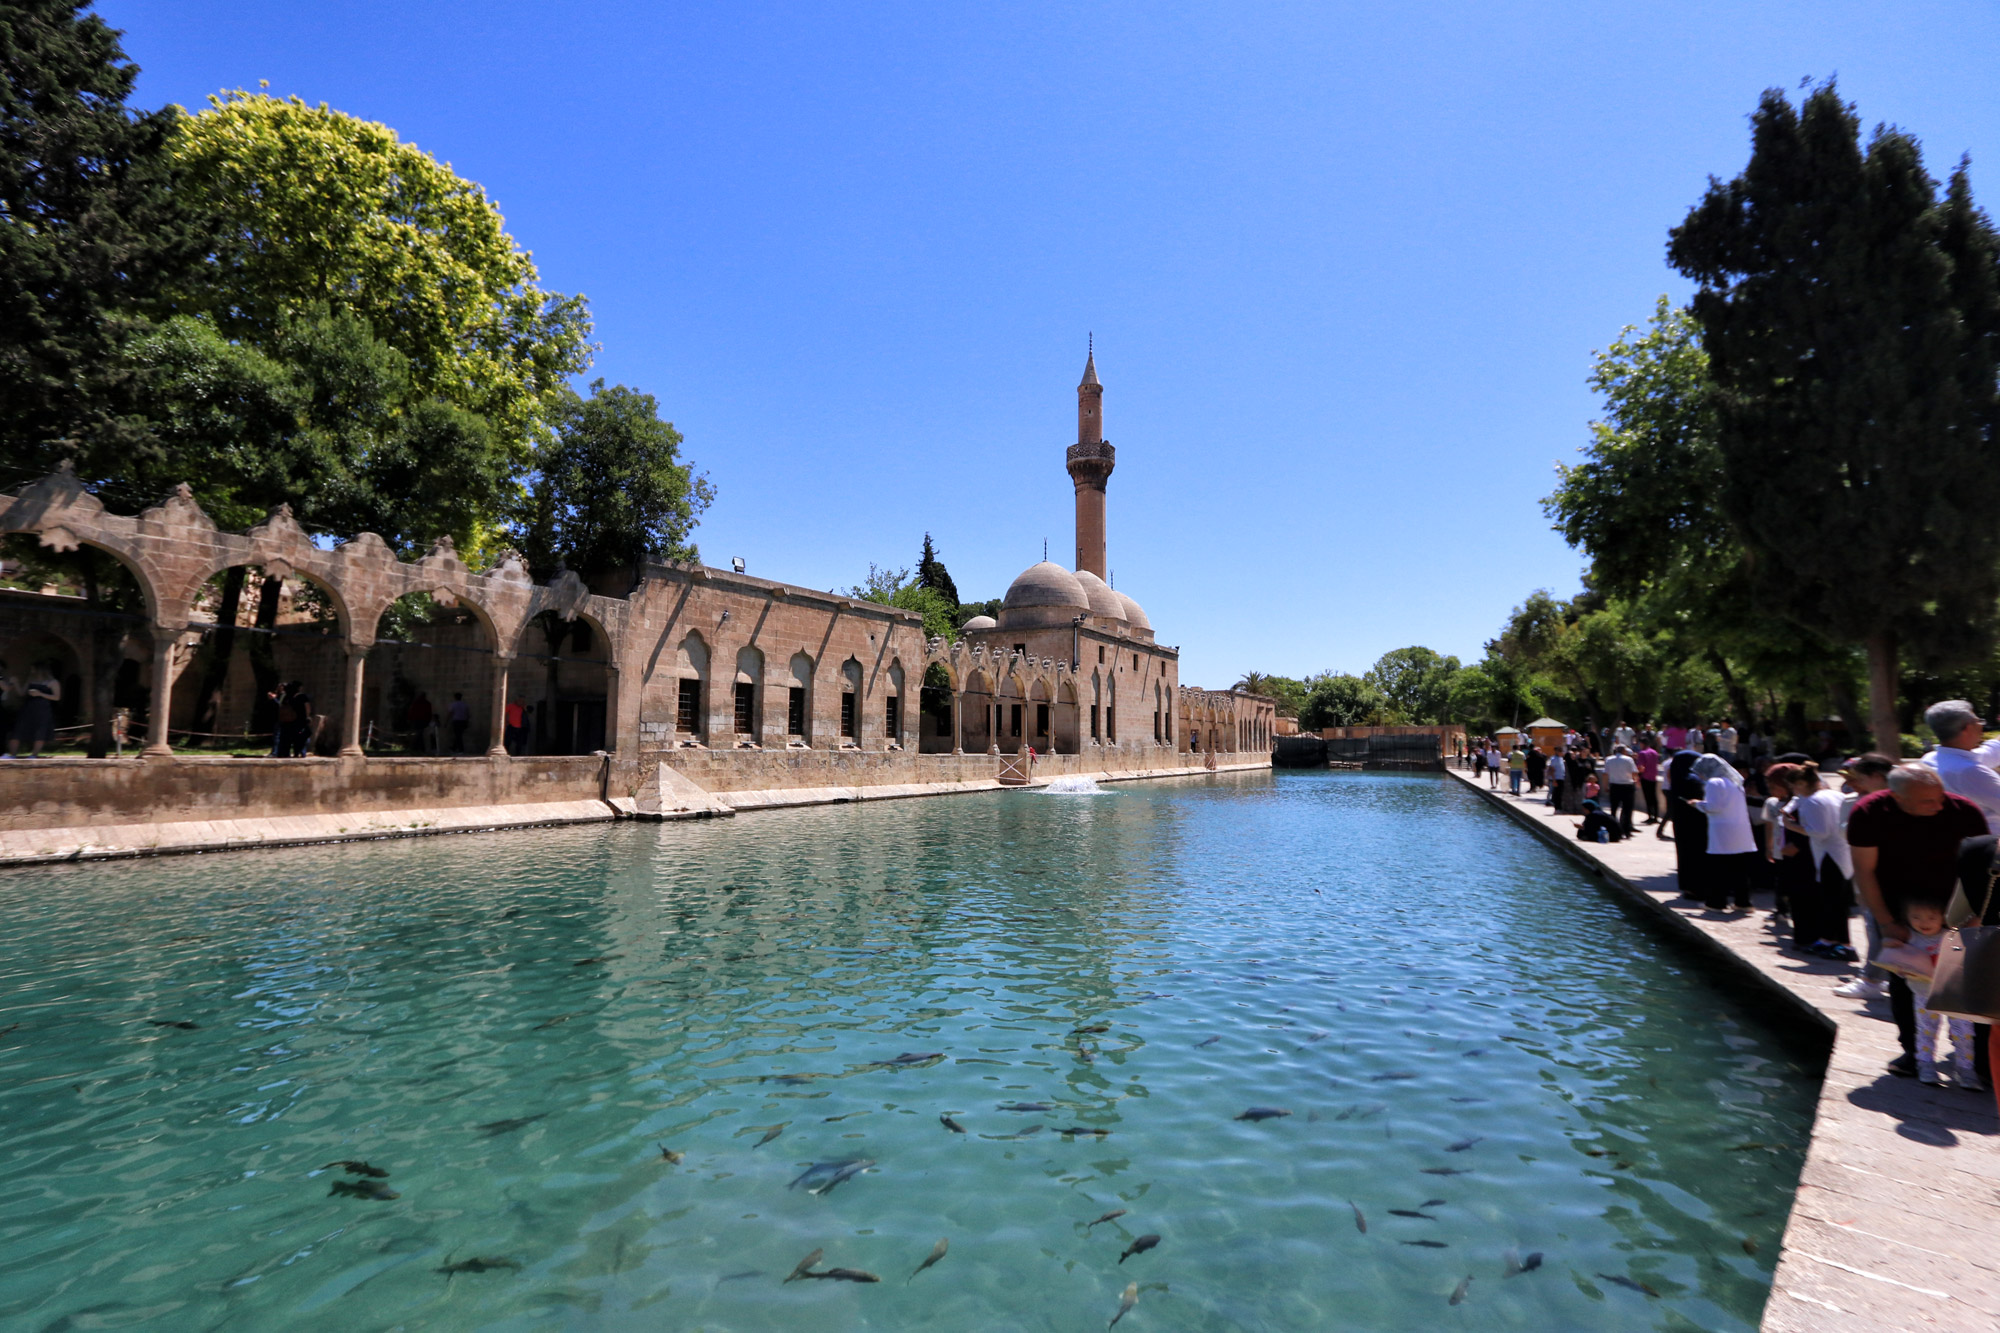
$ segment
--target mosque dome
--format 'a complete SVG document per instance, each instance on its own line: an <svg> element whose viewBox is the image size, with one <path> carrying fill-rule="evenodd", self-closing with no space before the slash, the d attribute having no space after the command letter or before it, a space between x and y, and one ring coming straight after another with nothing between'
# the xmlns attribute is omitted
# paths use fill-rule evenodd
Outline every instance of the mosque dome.
<svg viewBox="0 0 2000 1333"><path fill-rule="evenodd" d="M1078 614L1092 611L1089 597L1075 574L1052 562L1044 560L1030 567L1016 578L1005 594L1000 624L1004 628L1030 628L1067 624Z"/></svg>
<svg viewBox="0 0 2000 1333"><path fill-rule="evenodd" d="M1119 595L1093 573L1087 570L1080 570L1073 576L1086 594L1091 615L1098 619L1114 625L1125 625L1127 621L1125 604Z"/></svg>
<svg viewBox="0 0 2000 1333"><path fill-rule="evenodd" d="M965 632L974 633L998 629L998 621L992 617L983 615L978 615L967 620L962 628Z"/></svg>
<svg viewBox="0 0 2000 1333"><path fill-rule="evenodd" d="M1136 636L1150 641L1153 637L1153 629L1147 616L1137 602L1124 593L1113 590L1114 595L1118 597L1124 608L1126 621Z"/></svg>

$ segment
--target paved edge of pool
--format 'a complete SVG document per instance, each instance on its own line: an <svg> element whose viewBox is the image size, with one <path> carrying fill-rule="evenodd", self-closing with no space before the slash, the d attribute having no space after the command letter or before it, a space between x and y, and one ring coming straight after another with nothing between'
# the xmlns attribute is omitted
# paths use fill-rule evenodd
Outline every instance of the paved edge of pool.
<svg viewBox="0 0 2000 1333"><path fill-rule="evenodd" d="M1686 940L1788 1009L1822 1026L1833 1040L1807 1151L1761 1326L1767 1333L1885 1333L1890 1330L1989 1333L2000 1324L2000 1130L1991 1094L1928 1087L1887 1074L1883 1066L1900 1051L1885 1003L1841 999L1832 993L1848 969L1783 953L1764 912L1732 917L1677 900L1673 844L1650 836L1650 829L1624 844L1583 843L1574 837L1574 817L1552 814L1542 801L1509 796L1454 768L1449 775L1562 851Z"/></svg>
<svg viewBox="0 0 2000 1333"><path fill-rule="evenodd" d="M318 814L218 820L140 823L0 832L0 870L57 864L315 845L320 844L560 826L642 818L657 821L708 817L707 811L640 815L632 798ZM777 789L713 793L722 814L1008 790L995 780L979 782ZM1080 775L1107 783L1271 770L1268 762ZM1050 779L1035 779L1025 789L1044 787Z"/></svg>

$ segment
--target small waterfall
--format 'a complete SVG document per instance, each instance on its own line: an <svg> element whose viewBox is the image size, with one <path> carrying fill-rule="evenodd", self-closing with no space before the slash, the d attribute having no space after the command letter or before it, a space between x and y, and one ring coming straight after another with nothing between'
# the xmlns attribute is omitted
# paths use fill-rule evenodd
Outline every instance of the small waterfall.
<svg viewBox="0 0 2000 1333"><path fill-rule="evenodd" d="M1080 776L1063 776L1052 779L1044 789L1045 794L1068 795L1097 795L1106 794L1091 777Z"/></svg>

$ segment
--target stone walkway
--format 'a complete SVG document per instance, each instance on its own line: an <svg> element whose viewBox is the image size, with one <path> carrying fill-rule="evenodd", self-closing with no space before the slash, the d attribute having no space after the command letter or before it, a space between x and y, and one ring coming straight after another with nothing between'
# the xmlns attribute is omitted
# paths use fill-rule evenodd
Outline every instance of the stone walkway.
<svg viewBox="0 0 2000 1333"><path fill-rule="evenodd" d="M1900 1052L1886 1003L1843 1000L1832 993L1852 969L1784 952L1763 911L1734 918L1676 899L1673 846L1642 826L1637 839L1606 845L1577 841L1574 816L1553 815L1541 801L1515 798L1454 767L1451 775L1569 854L1681 934L1832 1032L1834 1041L1807 1154L1762 1326L1769 1333L1989 1333L2000 1328L2000 1128L1991 1094L1929 1087L1888 1074L1883 1066Z"/></svg>

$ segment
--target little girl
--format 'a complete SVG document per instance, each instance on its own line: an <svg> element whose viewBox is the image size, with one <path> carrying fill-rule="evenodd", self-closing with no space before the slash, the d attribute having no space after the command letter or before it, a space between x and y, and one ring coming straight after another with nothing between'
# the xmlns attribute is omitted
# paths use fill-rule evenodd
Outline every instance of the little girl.
<svg viewBox="0 0 2000 1333"><path fill-rule="evenodd" d="M1907 945L1896 951L1916 963L1920 958L1928 963L1920 975L1916 967L1904 971L1916 1001L1916 1058L1920 1082L1939 1084L1937 1061L1942 1016L1928 1009L1932 977L1945 926L1944 909L1935 904L1912 902L1905 905L1904 920L1912 935ZM1973 1024L1968 1020L1954 1017L1946 1021L1951 1042L1954 1083L1960 1087L1979 1089L1973 1054Z"/></svg>

